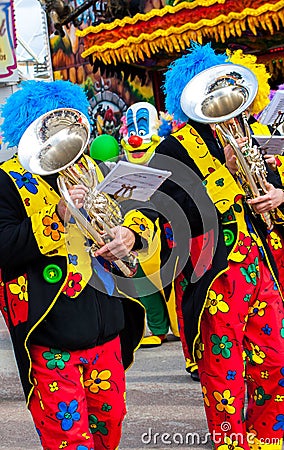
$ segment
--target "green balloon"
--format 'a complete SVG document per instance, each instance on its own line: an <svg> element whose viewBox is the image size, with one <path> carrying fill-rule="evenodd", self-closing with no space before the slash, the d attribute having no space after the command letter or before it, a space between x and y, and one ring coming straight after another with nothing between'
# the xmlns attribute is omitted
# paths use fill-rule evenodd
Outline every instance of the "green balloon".
<svg viewBox="0 0 284 450"><path fill-rule="evenodd" d="M119 145L117 141L112 135L103 134L96 137L93 141L90 147L90 156L94 159L99 160L104 162L118 157L119 153Z"/></svg>

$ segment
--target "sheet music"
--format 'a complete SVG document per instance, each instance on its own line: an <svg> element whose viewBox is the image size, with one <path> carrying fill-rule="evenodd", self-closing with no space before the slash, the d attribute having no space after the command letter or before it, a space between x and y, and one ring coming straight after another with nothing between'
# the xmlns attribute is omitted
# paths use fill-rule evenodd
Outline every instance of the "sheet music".
<svg viewBox="0 0 284 450"><path fill-rule="evenodd" d="M259 117L259 122L265 125L272 125L277 117L279 112L279 111L284 112L284 90L278 90L269 104L263 111Z"/></svg>
<svg viewBox="0 0 284 450"><path fill-rule="evenodd" d="M142 165L130 163L125 161L119 161L111 171L107 175L101 183L97 186L97 190L114 196L115 199L128 198L141 201L147 201L165 180L171 175L170 171L161 170Z"/></svg>
<svg viewBox="0 0 284 450"><path fill-rule="evenodd" d="M272 136L266 135L253 135L253 138L255 138L259 145L263 153L271 154L275 154L282 155L284 152L284 136L282 135L276 135Z"/></svg>

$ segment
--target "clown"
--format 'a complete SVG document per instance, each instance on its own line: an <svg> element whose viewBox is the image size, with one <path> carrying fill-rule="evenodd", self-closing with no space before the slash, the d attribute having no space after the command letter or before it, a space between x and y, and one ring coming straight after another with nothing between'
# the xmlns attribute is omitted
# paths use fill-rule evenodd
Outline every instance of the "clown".
<svg viewBox="0 0 284 450"><path fill-rule="evenodd" d="M166 264L175 254L177 265L172 268L175 281L175 289L180 291L178 304L181 329L189 356L198 366L209 432L218 433L219 439L212 444L215 450L227 450L232 447L244 450L282 449L283 427L279 423L283 418L283 406L276 401L281 383L283 360L283 321L284 317L283 300L283 230L284 218L277 208L277 221L272 232L266 228L257 214L269 211L284 203L283 190L279 187L279 181L273 171L267 169L268 176L267 193L249 201L237 175L239 169L233 149L229 144L224 147L217 140L209 123L196 122L188 108L195 93L194 81L202 79L204 86L216 83L216 65L224 68L224 78L229 73L239 71L239 66L226 64L227 54L215 54L209 43L204 46L192 42L189 51L170 65L165 75L164 93L167 110L177 119L185 120L188 113L188 124L161 142L155 151L155 155L149 164L153 167L165 168L164 157L171 157L172 174L176 168L177 183L173 176L160 187L163 194L159 199L159 209L168 212L160 221L161 228L170 222L176 246L170 246L166 255L166 246L161 254ZM176 213L168 206L170 197L178 204L186 219L178 219ZM224 432L224 419L228 425L232 439ZM181 102L184 90L190 91L186 102ZM248 138L240 137L237 143L241 148ZM180 270L179 263L185 250L184 260L188 259ZM191 231L182 238L186 223ZM247 274L254 267L253 282ZM202 260L202 270L195 272ZM255 215L247 205L247 201L254 209ZM175 267L181 271L176 278ZM269 335L264 332L269 323ZM268 374L268 380L263 377L263 373ZM264 310L259 313L259 304Z"/></svg>
<svg viewBox="0 0 284 450"><path fill-rule="evenodd" d="M145 102L138 102L129 107L126 113L126 119L127 135L121 140L121 144L125 152L126 157L129 162L139 164L147 164L152 157L157 146L160 142L161 138L158 134L158 130L159 126L157 110L152 104Z"/></svg>
<svg viewBox="0 0 284 450"><path fill-rule="evenodd" d="M71 449L113 450L118 448L126 409L125 402L125 369L133 362L133 353L143 336L145 311L140 303L122 292L123 287L117 295L114 274L105 270L107 262L104 246L96 251L102 254L91 255L86 249L86 240L73 220L69 220L65 200L61 198L57 183L58 171L43 175L35 174L24 168L17 155L1 164L0 175L0 265L2 278L0 284L0 311L3 315L9 328L25 396L44 449L59 449L67 446ZM21 83L20 88L8 98L1 111L3 121L1 128L6 142L17 149L23 135L32 123L42 136L51 135L51 127L43 126L42 114L53 115L56 132L67 128L66 114L70 108L76 108L88 118L89 101L80 86L60 80L50 82L29 80ZM138 249L141 240L135 229L137 221L146 222L139 210L135 209L132 216L129 210L122 226L117 227L128 237L119 240L124 248ZM77 209L82 208L88 188L82 184L75 184L68 192ZM81 158L78 151L76 162L72 168L78 174L89 159L88 154ZM147 219L148 228L142 239L148 240L154 228L151 219ZM105 175L96 162L92 162L96 174L100 183ZM102 433L92 433L89 426L93 423L103 424ZM30 136L34 147L40 140L39 133ZM74 129L83 119L70 112L74 118ZM25 150L29 156L31 145L26 145ZM116 245L114 237L107 245ZM66 145L61 141L61 149L66 151ZM100 376L98 388L93 389ZM33 123L36 119L38 128ZM131 310L125 313L129 306Z"/></svg>
<svg viewBox="0 0 284 450"><path fill-rule="evenodd" d="M166 339L169 328L176 337L179 337L179 333L175 308L175 300L173 296L166 302L162 292L162 288L158 279L160 277L155 277L154 285L157 289L150 295L145 295L148 286L151 286L150 278L159 271L158 265L161 248L161 244L158 231L149 249L149 253L153 256L139 259L139 266L136 277L134 277L134 284L137 278L144 278L144 282L143 286L138 282L136 286L138 296L146 311L147 320L147 324L151 334L142 339L140 346L146 348L153 348L161 345ZM172 116L161 112L159 117L156 109L152 104L145 102L139 102L129 107L123 121L124 123L120 130L124 137L121 141L127 160L132 163L147 165L153 156L157 146L165 136L171 133L175 124Z"/></svg>

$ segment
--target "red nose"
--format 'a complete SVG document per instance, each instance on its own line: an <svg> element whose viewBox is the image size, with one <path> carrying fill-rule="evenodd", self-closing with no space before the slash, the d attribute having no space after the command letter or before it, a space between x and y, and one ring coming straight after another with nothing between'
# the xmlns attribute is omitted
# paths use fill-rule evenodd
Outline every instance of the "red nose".
<svg viewBox="0 0 284 450"><path fill-rule="evenodd" d="M144 140L140 137L136 135L132 135L128 140L128 144L132 146L133 148L137 148L141 146L143 141Z"/></svg>

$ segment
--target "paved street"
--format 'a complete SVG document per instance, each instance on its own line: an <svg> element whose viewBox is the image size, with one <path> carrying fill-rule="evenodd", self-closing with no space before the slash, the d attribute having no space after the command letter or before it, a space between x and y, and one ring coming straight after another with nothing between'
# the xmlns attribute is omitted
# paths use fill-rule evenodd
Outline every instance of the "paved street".
<svg viewBox="0 0 284 450"><path fill-rule="evenodd" d="M121 443L120 450L147 450L177 448L188 448L202 450L212 448L206 438L207 429L203 409L201 392L199 383L193 382L184 369L184 365L180 342L170 340L159 348L153 349L141 349L137 351L135 363L127 373L127 397L128 413L125 420L123 437ZM0 315L0 450L41 450L36 433L29 413L26 409L7 332ZM188 434L189 444L184 443Z"/></svg>

